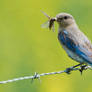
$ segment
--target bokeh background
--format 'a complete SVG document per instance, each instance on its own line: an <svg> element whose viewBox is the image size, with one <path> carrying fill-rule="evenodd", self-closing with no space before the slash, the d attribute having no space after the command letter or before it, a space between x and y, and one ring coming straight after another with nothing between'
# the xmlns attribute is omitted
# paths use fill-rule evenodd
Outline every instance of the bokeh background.
<svg viewBox="0 0 92 92"><path fill-rule="evenodd" d="M33 75L35 71L39 73L57 71L62 70L73 65L77 64L76 62L68 58L66 54L60 45L58 40L57 38L57 34L58 26L56 22L55 26L55 32L49 31L49 29L42 29L41 26L47 19L41 12L40 10L45 11L48 15L53 16L61 12L66 12L72 14L76 20L77 23L82 31L92 40L92 1L86 0L1 0L0 3L0 80L4 80L11 79L17 77L31 75ZM92 71L90 70L86 70L88 71L84 71L83 75L81 77L80 72L77 71L73 72L69 75L65 74L53 75L41 77L41 83L37 80L35 80L31 85L31 80L26 80L5 84L0 85L0 92L91 92L92 88Z"/></svg>

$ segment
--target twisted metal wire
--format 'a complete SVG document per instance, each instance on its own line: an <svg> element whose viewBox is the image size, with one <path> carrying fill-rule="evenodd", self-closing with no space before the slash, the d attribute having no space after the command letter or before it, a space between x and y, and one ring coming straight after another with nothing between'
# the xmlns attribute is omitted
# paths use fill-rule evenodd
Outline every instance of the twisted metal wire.
<svg viewBox="0 0 92 92"><path fill-rule="evenodd" d="M81 68L82 67L76 68L71 67L69 68L64 69L66 70L55 72L45 73L39 74L35 72L36 73L32 76L26 76L12 79L3 81L0 81L0 84L4 84L13 82L21 80L32 79L32 80L36 79L40 79L41 76L52 75L56 74L60 74L65 73L70 74L71 70L72 71L80 70ZM92 67L90 66L86 66L84 70L88 69L92 69Z"/></svg>

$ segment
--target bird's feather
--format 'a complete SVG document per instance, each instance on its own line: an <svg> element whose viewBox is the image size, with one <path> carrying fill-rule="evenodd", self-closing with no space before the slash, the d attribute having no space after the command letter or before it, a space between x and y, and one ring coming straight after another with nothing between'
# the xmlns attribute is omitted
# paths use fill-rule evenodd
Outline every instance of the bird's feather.
<svg viewBox="0 0 92 92"><path fill-rule="evenodd" d="M87 44L86 40L83 45L81 44L79 44L78 40L76 40L74 36L70 34L65 30L61 32L59 32L58 37L59 40L62 45L66 46L67 50L68 49L77 55L81 58L83 58L84 62L89 64L92 65L92 47L91 49L92 45L89 43Z"/></svg>

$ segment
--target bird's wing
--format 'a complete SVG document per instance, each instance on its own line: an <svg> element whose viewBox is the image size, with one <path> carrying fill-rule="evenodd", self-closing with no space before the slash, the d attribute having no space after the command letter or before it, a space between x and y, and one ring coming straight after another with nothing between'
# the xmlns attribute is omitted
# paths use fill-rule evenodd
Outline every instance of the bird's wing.
<svg viewBox="0 0 92 92"><path fill-rule="evenodd" d="M90 45L91 45L91 47L92 47L92 45L90 44L89 45L86 45L86 42L84 44L85 44L85 47L83 45L79 44L79 42L75 38L74 36L67 33L67 31L64 31L58 34L58 38L60 40L61 43L67 47L69 50L71 50L72 52L76 53L79 57L83 58L85 61L84 62L87 62L87 63L92 65L92 48L90 48ZM87 48L89 48L87 49ZM89 49L89 50L88 50Z"/></svg>
<svg viewBox="0 0 92 92"><path fill-rule="evenodd" d="M84 54L81 55L80 53L79 55L84 58L87 62L88 63L92 65L92 50L89 46L89 49L91 51L87 51L89 50L85 48L84 46L80 45L79 46L78 50L82 52ZM87 44L86 46L88 47Z"/></svg>

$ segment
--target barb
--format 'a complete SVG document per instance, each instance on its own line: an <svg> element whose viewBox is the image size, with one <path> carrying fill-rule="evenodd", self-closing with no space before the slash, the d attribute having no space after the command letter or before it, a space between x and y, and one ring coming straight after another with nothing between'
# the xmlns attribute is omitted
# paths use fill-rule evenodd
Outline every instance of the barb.
<svg viewBox="0 0 92 92"><path fill-rule="evenodd" d="M74 71L79 70L80 72L81 67L77 68L74 68L73 66L69 68L64 69L66 70L55 72L45 73L39 74L35 72L36 73L32 76L27 76L16 78L10 80L0 81L0 84L4 84L13 82L21 80L32 79L32 80L36 79L40 79L41 76L49 75L60 74L65 73L70 74L71 71ZM87 66L82 70L91 69L92 69L92 67L91 66Z"/></svg>

